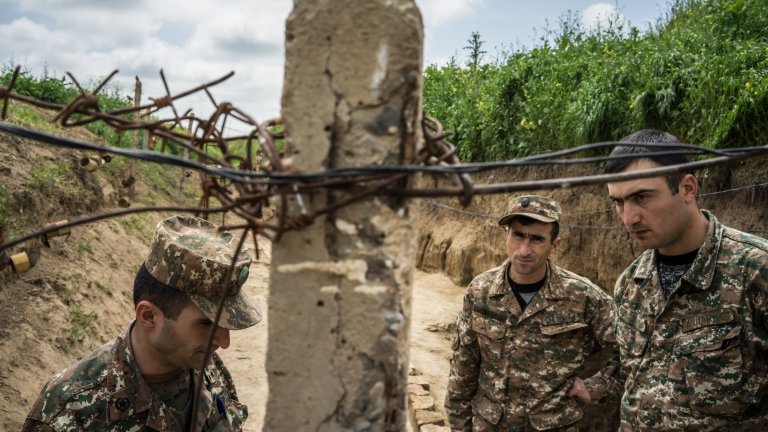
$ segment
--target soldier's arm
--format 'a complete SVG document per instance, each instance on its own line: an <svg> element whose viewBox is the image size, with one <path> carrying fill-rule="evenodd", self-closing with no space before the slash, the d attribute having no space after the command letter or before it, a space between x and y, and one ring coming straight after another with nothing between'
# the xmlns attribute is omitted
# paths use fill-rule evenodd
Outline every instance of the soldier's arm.
<svg viewBox="0 0 768 432"><path fill-rule="evenodd" d="M579 398L587 402L601 402L609 398L619 396L623 390L623 381L620 375L620 363L615 334L615 316L613 299L598 288L599 292L597 296L588 300L587 316L596 346L606 349L610 349L614 352L611 358L602 369L592 376L583 381L584 388L588 393L589 399Z"/></svg>
<svg viewBox="0 0 768 432"><path fill-rule="evenodd" d="M480 352L475 333L471 329L470 324L473 302L470 293L465 296L463 308L457 319L457 333L454 340L445 405L445 409L449 419L450 426L453 431L472 431L472 411L471 402L476 393L480 366Z"/></svg>
<svg viewBox="0 0 768 432"><path fill-rule="evenodd" d="M233 378L221 359L218 354L214 354L212 363L209 367L216 375L220 381L217 385L224 391L214 396L224 405L221 407L217 405L217 408L221 414L228 418L234 430L237 431L241 430L248 417L248 410L246 405L242 404L239 400ZM226 413L221 412L222 407Z"/></svg>

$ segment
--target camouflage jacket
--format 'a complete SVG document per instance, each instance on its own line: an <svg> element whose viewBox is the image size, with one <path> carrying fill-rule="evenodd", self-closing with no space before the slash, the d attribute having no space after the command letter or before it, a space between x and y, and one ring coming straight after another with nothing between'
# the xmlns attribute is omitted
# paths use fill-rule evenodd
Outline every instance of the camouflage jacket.
<svg viewBox="0 0 768 432"><path fill-rule="evenodd" d="M616 335L620 350L623 376L626 380L621 405L621 430L663 431L768 430L768 244L767 240L723 226L711 213L703 210L710 223L707 237L690 268L665 301L656 266L655 250L647 250L622 273L615 286L616 320Z"/></svg>
<svg viewBox="0 0 768 432"><path fill-rule="evenodd" d="M23 432L116 431L130 431L147 430L183 432L168 408L152 391L142 377L134 360L130 344L130 334L131 324L123 335L97 349L79 362L56 375L45 386L30 412L22 429ZM231 376L218 355L214 354L211 362L204 372L205 382L202 387L199 412L194 431L239 431L247 417L247 408L239 402Z"/></svg>
<svg viewBox="0 0 768 432"><path fill-rule="evenodd" d="M580 405L566 394L586 357L600 347L614 347L615 341L610 296L587 279L548 263L547 280L523 312L505 277L509 264L508 259L505 263L476 277L468 287L463 306L458 318L445 406L453 430L463 431L528 430L545 430L565 427L579 421L583 414ZM599 383L611 381L597 376L587 381L587 387L593 395L610 392ZM617 385L614 390L617 397L621 390Z"/></svg>

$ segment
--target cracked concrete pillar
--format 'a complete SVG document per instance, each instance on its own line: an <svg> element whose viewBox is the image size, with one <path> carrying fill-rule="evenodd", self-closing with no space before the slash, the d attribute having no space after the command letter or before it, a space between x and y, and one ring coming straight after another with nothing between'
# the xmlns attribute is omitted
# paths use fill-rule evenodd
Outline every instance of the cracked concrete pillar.
<svg viewBox="0 0 768 432"><path fill-rule="evenodd" d="M264 430L285 432L308 431L405 431L411 289L417 236L411 203L400 198L373 195L316 220L309 228L287 234L273 245L270 292L267 367L269 390ZM292 168L304 172L320 172L328 168L392 165L410 162L421 141L421 73L423 30L420 14L413 0L295 0L286 29L286 59L282 114L287 132L285 152ZM301 201L307 209L318 209L349 196L347 190L302 195ZM288 214L299 215L302 207L295 200L289 203Z"/></svg>

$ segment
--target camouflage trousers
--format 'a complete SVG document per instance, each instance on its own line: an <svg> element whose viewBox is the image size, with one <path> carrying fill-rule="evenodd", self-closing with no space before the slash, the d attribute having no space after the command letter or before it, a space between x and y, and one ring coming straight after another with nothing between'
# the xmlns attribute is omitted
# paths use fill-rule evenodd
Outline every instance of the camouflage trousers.
<svg viewBox="0 0 768 432"><path fill-rule="evenodd" d="M579 427L580 421L573 424L562 427L543 430L534 429L528 421L520 422L512 422L506 421L503 417L500 421L499 424L495 425L488 422L482 417L475 415L472 419L472 431L475 432L579 432Z"/></svg>

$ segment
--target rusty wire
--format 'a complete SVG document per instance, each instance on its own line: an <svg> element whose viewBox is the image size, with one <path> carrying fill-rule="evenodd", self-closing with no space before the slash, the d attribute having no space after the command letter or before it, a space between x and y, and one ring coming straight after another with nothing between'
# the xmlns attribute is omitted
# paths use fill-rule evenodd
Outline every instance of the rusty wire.
<svg viewBox="0 0 768 432"><path fill-rule="evenodd" d="M228 102L217 103L208 89L231 77L233 73L175 95L171 94L164 72L159 72L167 94L151 99L152 103L110 111L100 110L97 95L118 72L112 72L90 92L83 88L72 74L67 74L80 94L66 105L52 104L14 93L13 87L21 69L17 66L7 87L0 86L3 120L7 114L8 103L12 100L54 112L53 122L65 127L83 126L98 121L104 122L116 131L147 130L151 137L173 141L191 153L196 160L188 160L152 152L102 146L54 137L44 133L3 124L1 130L56 145L91 150L109 151L116 154L195 169L200 173L202 197L199 206L184 210L197 213L201 209L207 209L212 198L217 200L229 211L246 221L244 225L254 234L254 243L258 234L277 241L286 230L300 229L311 223L317 216L328 213L393 185L406 177L407 173L342 174L334 178L294 179L283 163L275 141L284 136L273 128L281 124L280 118L259 123L246 113ZM284 212L276 223L268 223L261 217L270 197L277 195L284 204L289 196L301 198L301 194L324 188L344 189L351 192L349 197L326 207L306 211L295 217ZM413 165L449 165L459 163L454 146L446 141L439 122L428 118L423 126L427 144L417 155ZM203 91L216 109L205 120L188 112L180 115L174 105L176 100ZM468 203L473 193L471 181L466 173L453 176L462 190L463 202ZM226 137L223 132L227 124L233 120L251 127L251 133ZM231 153L231 143L245 141L245 157ZM170 118L150 119L163 108L170 108L174 115ZM0 245L1 250L45 231L39 231L29 236ZM193 134L177 132L183 123L191 125ZM215 146L222 155L216 158L206 150L209 145ZM101 214L100 219L116 216L120 211ZM72 226L85 222L75 218L68 224Z"/></svg>
<svg viewBox="0 0 768 432"><path fill-rule="evenodd" d="M608 160L616 156L572 157L577 153L613 146L616 142L593 143L565 150L500 162L462 164L457 156L455 146L448 141L439 121L424 114L422 124L425 145L418 149L413 160L403 165L341 168L317 173L296 172L286 167L275 142L285 136L275 129L283 123L280 118L259 122L229 102L217 103L209 89L233 76L231 72L217 79L174 95L161 69L160 74L166 95L149 99L152 103L105 112L99 107L98 94L118 72L112 72L90 92L82 87L72 74L67 73L80 94L66 105L44 102L12 92L21 68L17 66L7 86L0 86L1 114L4 121L10 100L54 112L53 121L64 127L83 126L100 120L118 132L145 130L152 139L166 140L179 144L193 156L191 160L159 152L104 146L61 137L0 122L0 130L38 141L64 147L110 153L195 170L199 173L202 196L196 207L173 207L176 211L203 214L214 212L231 212L244 220L243 224L222 227L222 229L244 229L252 235L258 259L258 234L276 242L285 231L300 229L312 223L315 218L373 195L391 195L403 197L435 197L456 196L463 205L467 206L475 195L572 187L691 171L768 152L767 146L722 150L715 150L691 145L641 144L648 147L663 147L644 156L675 154L717 156L684 164L623 173L480 185L473 184L469 173L514 166L593 163ZM207 119L188 112L179 114L174 104L177 100L199 92L205 93L215 109ZM416 189L401 181L419 172L446 175L453 179L454 187ZM323 189L344 190L348 196L315 209L305 206L303 196ZM281 200L281 210L274 223L265 220L261 215L273 196ZM87 222L127 214L119 210L70 220L66 226L76 226ZM0 251L48 232L51 228L44 229L0 244ZM223 131L231 121L249 126L251 132L226 137ZM289 214L286 203L293 197L302 211L297 215ZM232 154L231 144L245 141L245 156ZM153 118L168 107L174 115L167 118ZM215 146L221 156L216 158L208 150L208 146ZM210 199L219 200L221 207L210 209ZM155 206L130 211L160 211ZM192 132L178 132L185 123Z"/></svg>
<svg viewBox="0 0 768 432"><path fill-rule="evenodd" d="M80 94L66 105L44 102L12 92L20 71L17 66L7 86L0 86L1 120L5 120L10 100L44 109L54 113L53 121L64 127L83 126L100 120L118 132L144 130L152 137L177 143L190 152L195 161L155 152L104 146L60 137L0 122L0 130L23 137L59 146L114 154L196 170L200 177L201 200L197 207L146 207L116 210L78 218L10 240L0 238L0 256L10 247L59 229L138 212L169 211L203 214L232 212L245 221L240 225L220 226L222 230L244 229L234 256L239 254L248 235L252 235L257 257L259 252L257 235L277 241L285 231L300 229L310 224L319 216L375 195L393 195L403 197L456 196L463 205L469 205L474 195L560 188L671 174L711 166L768 152L766 147L720 150L685 145L675 146L664 144L661 151L645 155L670 153L669 147L676 147L673 153L691 155L716 155L711 159L635 172L483 185L472 184L470 173L512 166L592 163L606 160L612 157L572 158L572 154L618 144L614 142L597 143L557 152L497 163L461 164L439 121L424 114L421 127L425 140L424 145L406 165L334 169L319 173L298 173L288 169L275 142L285 136L274 128L282 123L280 118L259 122L229 102L217 103L209 89L231 77L232 72L220 78L174 95L170 91L164 72L160 73L166 95L150 99L150 104L104 112L99 106L98 94L118 72L113 72L89 92L81 86L72 74L67 73ZM203 91L216 109L205 119L188 112L179 115L174 104L179 99ZM456 186L447 188L415 189L401 181L419 172L449 176ZM303 196L323 189L345 191L347 196L319 208L305 206ZM282 203L276 224L268 222L261 216L271 197L278 197ZM224 131L229 122L239 122L250 128L250 132L226 137ZM244 156L232 154L230 145L244 140L246 152ZM215 322L217 326L225 298L234 287L228 283L218 306ZM288 215L286 202L294 197L300 210L299 215ZM193 411L197 411L202 375L202 369L195 391ZM205 363L210 357L215 325L209 337ZM167 107L174 114L168 118L153 118ZM222 156L216 157L207 151L209 145L215 146ZM185 124L191 127L192 133L178 132ZM217 199L222 206L210 208L211 199Z"/></svg>
<svg viewBox="0 0 768 432"><path fill-rule="evenodd" d="M166 93L163 97L151 98L151 104L106 112L99 108L98 94L118 71L113 72L91 92L86 91L72 74L67 73L79 91L79 96L64 106L40 101L12 92L21 68L16 67L8 87L0 86L0 98L2 102L2 121L6 118L9 102L13 100L54 112L53 122L65 127L83 126L100 120L118 132L143 129L151 135L177 143L196 157L197 162L134 150L104 147L53 136L0 122L1 129L19 136L66 147L110 152L126 156L197 169L200 173L202 196L198 207L147 207L112 211L69 220L55 227L61 229L132 213L154 211L169 211L202 213L231 212L243 219L244 225L223 226L219 229L244 229L233 256L237 257L243 249L245 238L251 233L258 259L259 250L257 234L277 241L286 230L299 229L310 224L316 217L363 199L406 178L408 173L362 175L333 179L321 178L311 182L272 184L262 181L251 181L247 173L261 172L271 176L287 172L275 143L283 135L271 128L282 123L278 118L258 123L250 116L230 103L217 103L208 89L232 76L228 74L221 78L176 95L172 95L163 72L161 77ZM422 150L417 156L416 164L450 164L459 162L452 144L442 141L443 135L438 122L434 121L430 126L425 122L424 131L428 142L427 151ZM216 108L207 120L187 112L179 116L173 101L203 90ZM351 192L348 196L322 208L306 211L301 194L322 188L344 189ZM207 364L212 354L212 343L225 300L235 288L228 277L223 295L219 300L203 363ZM263 209L273 195L279 196L283 205L277 224L268 223L262 217ZM225 137L223 132L228 122L234 119L253 128L247 135ZM46 228L10 241L0 238L0 252L24 241L41 236L45 237L52 228ZM194 391L191 429L197 421L204 368L200 369ZM295 196L302 209L300 216L289 217L285 209L289 194ZM454 176L465 191L466 203L472 198L471 182L465 173ZM231 154L230 143L245 140L245 157ZM165 108L171 108L174 117L158 120L143 120ZM194 133L186 135L173 129L187 123ZM207 151L207 145L215 145L221 154L217 159ZM217 208L210 208L211 197L223 204Z"/></svg>

